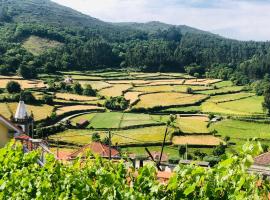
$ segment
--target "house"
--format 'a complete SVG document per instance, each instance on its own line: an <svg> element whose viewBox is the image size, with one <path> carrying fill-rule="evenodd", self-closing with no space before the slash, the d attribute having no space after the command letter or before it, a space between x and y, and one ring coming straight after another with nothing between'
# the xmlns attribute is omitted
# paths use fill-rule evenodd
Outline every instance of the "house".
<svg viewBox="0 0 270 200"><path fill-rule="evenodd" d="M153 157L155 161L159 161L161 153L162 152L152 151L154 152L150 152ZM168 162L168 158L169 158L167 154L163 153L161 159L160 163L161 162ZM150 156L149 157L150 159Z"/></svg>
<svg viewBox="0 0 270 200"><path fill-rule="evenodd" d="M65 78L64 81L66 84L73 84L73 80L71 76L69 76Z"/></svg>
<svg viewBox="0 0 270 200"><path fill-rule="evenodd" d="M93 142L83 147L75 152L69 155L69 159L74 159L78 157L86 157L87 153L90 152L95 155L98 155L102 157L109 158L110 154L110 150L109 146L103 144L99 142ZM121 156L120 155L120 154L116 149L112 148L111 149L111 156L112 158Z"/></svg>
<svg viewBox="0 0 270 200"><path fill-rule="evenodd" d="M264 153L254 158L254 165L263 166L270 166L270 152L265 152L267 153Z"/></svg>
<svg viewBox="0 0 270 200"><path fill-rule="evenodd" d="M5 146L6 143L11 139L16 137L17 136L21 135L23 132L23 130L15 124L0 114L0 148Z"/></svg>
<svg viewBox="0 0 270 200"><path fill-rule="evenodd" d="M79 128L84 128L88 126L89 125L89 121L87 120L82 119L81 121L80 119L80 121L76 123L76 127Z"/></svg>

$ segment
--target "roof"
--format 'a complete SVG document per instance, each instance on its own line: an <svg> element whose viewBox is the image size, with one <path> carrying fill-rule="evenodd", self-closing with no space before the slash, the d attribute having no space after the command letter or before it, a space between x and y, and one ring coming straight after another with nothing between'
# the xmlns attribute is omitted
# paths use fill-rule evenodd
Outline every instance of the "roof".
<svg viewBox="0 0 270 200"><path fill-rule="evenodd" d="M162 152L152 151L154 152L150 152L153 157L155 161L159 161L161 153ZM163 152L161 160L161 162L167 162L168 160L168 155L167 154Z"/></svg>
<svg viewBox="0 0 270 200"><path fill-rule="evenodd" d="M80 126L84 125L88 125L89 123L89 121L84 119L80 120L78 123L77 121L77 125L82 125Z"/></svg>
<svg viewBox="0 0 270 200"><path fill-rule="evenodd" d="M15 117L13 118L17 119L22 120L26 118L27 116L28 118L28 115L24 101L20 101L17 107L16 114L15 112Z"/></svg>
<svg viewBox="0 0 270 200"><path fill-rule="evenodd" d="M16 138L14 139L21 140L29 140L32 138L30 136L23 134L19 136L14 137Z"/></svg>
<svg viewBox="0 0 270 200"><path fill-rule="evenodd" d="M74 158L80 156L84 157L88 151L89 151L94 154L100 155L102 157L109 157L109 146L103 144L99 142L93 142L87 145L86 145L80 149L75 152L71 154L70 153L70 158ZM111 155L112 157L116 157L119 156L119 153L116 149L112 148L111 149Z"/></svg>
<svg viewBox="0 0 270 200"><path fill-rule="evenodd" d="M266 152L268 153L264 153L254 158L254 164L259 165L266 166L270 165L270 152Z"/></svg>
<svg viewBox="0 0 270 200"><path fill-rule="evenodd" d="M0 114L0 124L1 122L5 125L11 130L13 130L20 134L24 133L23 132L23 131L9 120Z"/></svg>

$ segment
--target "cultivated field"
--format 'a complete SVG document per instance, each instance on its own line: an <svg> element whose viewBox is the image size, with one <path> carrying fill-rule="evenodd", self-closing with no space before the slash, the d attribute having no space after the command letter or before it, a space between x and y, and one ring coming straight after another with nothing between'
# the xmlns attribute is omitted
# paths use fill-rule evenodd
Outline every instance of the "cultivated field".
<svg viewBox="0 0 270 200"><path fill-rule="evenodd" d="M91 101L98 100L98 98L96 97L94 97L79 95L67 93L56 93L55 96L56 98L61 99L67 100L70 101Z"/></svg>
<svg viewBox="0 0 270 200"><path fill-rule="evenodd" d="M178 116L176 121L176 125L180 128L180 130L186 134L209 134L209 129L208 131L207 125L209 121L208 117L204 116L194 116L182 117Z"/></svg>
<svg viewBox="0 0 270 200"><path fill-rule="evenodd" d="M173 144L176 145L186 145L203 146L216 146L223 142L220 138L210 135L205 135L203 136L199 135L197 136L193 135L191 136L174 136L172 140Z"/></svg>
<svg viewBox="0 0 270 200"><path fill-rule="evenodd" d="M81 112L88 111L104 111L104 108L96 106L90 105L75 105L73 106L65 106L57 108L56 113L57 115L61 115L69 112L76 111L83 111Z"/></svg>
<svg viewBox="0 0 270 200"><path fill-rule="evenodd" d="M0 77L0 88L5 88L8 82L13 81L14 81L18 82L21 86L22 89L39 88L44 88L46 87L44 83L42 82L44 81L36 80L26 80L16 77L10 77L8 78L4 76Z"/></svg>
<svg viewBox="0 0 270 200"><path fill-rule="evenodd" d="M103 96L110 97L122 96L123 92L131 88L132 86L128 84L116 84L112 86L113 87L103 89L99 91L99 94Z"/></svg>

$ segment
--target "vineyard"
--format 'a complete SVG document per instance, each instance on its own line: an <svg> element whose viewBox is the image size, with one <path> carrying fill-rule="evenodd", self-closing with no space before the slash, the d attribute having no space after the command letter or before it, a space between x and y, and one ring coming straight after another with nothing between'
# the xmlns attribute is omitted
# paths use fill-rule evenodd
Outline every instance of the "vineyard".
<svg viewBox="0 0 270 200"><path fill-rule="evenodd" d="M252 157L260 152L261 148L259 144L254 144L248 143L243 146L243 151L238 153L238 155L229 155L221 162L211 169L199 167L195 165L178 165L169 181L164 184L158 178L158 174L154 166L148 165L136 170L127 162L122 161L116 162L111 162L98 157L95 159L87 159L83 161L79 159L71 163L64 164L58 161L52 156L48 155L46 159L47 161L44 167L38 165L39 152L23 153L21 145L11 143L6 147L0 150L0 198L5 199L110 199L194 199L230 199L234 200L243 199L266 199L269 195L270 185L268 180L264 180L258 175L247 173L247 169L252 165Z"/></svg>

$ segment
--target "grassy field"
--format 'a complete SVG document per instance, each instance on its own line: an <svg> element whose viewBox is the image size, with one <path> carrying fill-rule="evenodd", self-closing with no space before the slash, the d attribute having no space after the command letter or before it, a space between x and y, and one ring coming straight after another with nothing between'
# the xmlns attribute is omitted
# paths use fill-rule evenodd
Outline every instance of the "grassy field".
<svg viewBox="0 0 270 200"><path fill-rule="evenodd" d="M23 47L36 56L41 54L49 49L58 47L62 45L63 44L57 41L53 40L51 40L47 39L36 36L31 36L25 40L23 44Z"/></svg>
<svg viewBox="0 0 270 200"><path fill-rule="evenodd" d="M98 90L100 90L106 88L113 86L112 85L106 82L102 81L80 81L78 82L84 86L87 84L91 85L92 88Z"/></svg>
<svg viewBox="0 0 270 200"><path fill-rule="evenodd" d="M130 104L132 104L138 100L139 99L139 95L143 94L141 93L143 92L126 92L124 95L125 99L130 101Z"/></svg>
<svg viewBox="0 0 270 200"><path fill-rule="evenodd" d="M227 94L223 95L211 96L211 97L208 101L216 103L231 101L237 100L253 96L255 96L255 94L254 93L250 93L240 92L241 93Z"/></svg>
<svg viewBox="0 0 270 200"><path fill-rule="evenodd" d="M179 105L179 106L188 104L191 105L196 103L208 97L205 95L196 95L181 93L177 93L171 92L169 93L157 93L142 95L140 97L140 101L132 108L151 108L161 106L165 106L163 107L170 106L175 106Z"/></svg>
<svg viewBox="0 0 270 200"><path fill-rule="evenodd" d="M239 100L222 103L214 103L210 101L207 101L202 104L202 112L211 113L217 113L231 115L263 115L264 113L262 106L263 98L263 97L254 96L252 97L251 97Z"/></svg>
<svg viewBox="0 0 270 200"><path fill-rule="evenodd" d="M180 128L180 130L186 134L208 134L209 132L208 127L207 129L208 120L209 122L208 117L200 116L193 116L189 117L178 117L176 121L176 125Z"/></svg>
<svg viewBox="0 0 270 200"><path fill-rule="evenodd" d="M116 142L119 145L123 144L144 143L162 142L164 135L164 134L166 127L164 126L156 126L152 127L149 127L134 129L115 131L112 132L112 142L115 146ZM59 141L71 143L80 145L84 145L90 143L92 134L98 131L89 130L71 129L55 135L50 136L49 139L54 140L60 139L59 140ZM102 139L109 135L106 131L99 131L98 133L100 134ZM167 141L169 141L170 137L168 134Z"/></svg>
<svg viewBox="0 0 270 200"><path fill-rule="evenodd" d="M239 92L243 90L243 86L230 86L228 87L222 87L217 89L209 90L201 91L197 92L197 93L209 95L223 94L235 92Z"/></svg>
<svg viewBox="0 0 270 200"><path fill-rule="evenodd" d="M90 105L75 105L73 106L65 106L57 108L56 113L57 115L61 115L68 112L75 111L89 111L93 110L94 111L98 110L103 111L104 109L104 108L96 106Z"/></svg>
<svg viewBox="0 0 270 200"><path fill-rule="evenodd" d="M171 112L176 113L174 112L181 113L197 113L201 111L201 106L181 106L183 107L179 107L164 109L160 111L163 112Z"/></svg>
<svg viewBox="0 0 270 200"><path fill-rule="evenodd" d="M211 88L204 86L196 86L178 85L154 85L152 86L146 86L136 87L132 89L135 91L144 92L148 93L155 92L186 92L187 90L187 88L191 88L195 91L206 90L211 89Z"/></svg>
<svg viewBox="0 0 270 200"><path fill-rule="evenodd" d="M48 116L50 116L52 112L53 108L52 106L46 105L26 105L28 114L32 114L30 113L33 112L34 117L36 121L44 119ZM13 112L13 116L15 114L17 107L18 103L0 103L0 115L1 113L4 117L9 118ZM12 112L11 114L9 111L9 110Z"/></svg>
<svg viewBox="0 0 270 200"><path fill-rule="evenodd" d="M194 135L190 136L174 136L172 140L173 144L178 145L187 145L185 144L192 145L196 145L201 146L199 145L208 146L216 146L223 142L220 138L210 135L205 135L203 136L199 135L197 136Z"/></svg>
<svg viewBox="0 0 270 200"><path fill-rule="evenodd" d="M56 98L72 101L72 100L79 101L91 101L98 100L98 98L96 97L86 96L74 94L66 93L56 93L55 96Z"/></svg>
<svg viewBox="0 0 270 200"><path fill-rule="evenodd" d="M0 88L5 88L8 82L13 81L14 81L18 82L21 86L22 89L40 88L44 88L45 87L45 83L44 85L43 81L37 80L31 80L17 79L9 78L11 79L4 78L0 79Z"/></svg>
<svg viewBox="0 0 270 200"><path fill-rule="evenodd" d="M127 84L116 84L112 86L113 87L103 89L99 91L99 94L103 96L110 97L122 96L120 95L124 94L122 93L132 87L131 85Z"/></svg>
<svg viewBox="0 0 270 200"><path fill-rule="evenodd" d="M184 84L191 85L208 85L217 83L221 81L220 79L189 79L185 80Z"/></svg>
<svg viewBox="0 0 270 200"><path fill-rule="evenodd" d="M90 125L88 127L99 129L120 128L143 125L159 125L165 122L168 118L169 117L164 117L156 115L140 114L129 113L113 112L109 112L105 113L96 113L83 115L76 117L72 119L72 122L75 123L83 119L88 120L90 121Z"/></svg>

